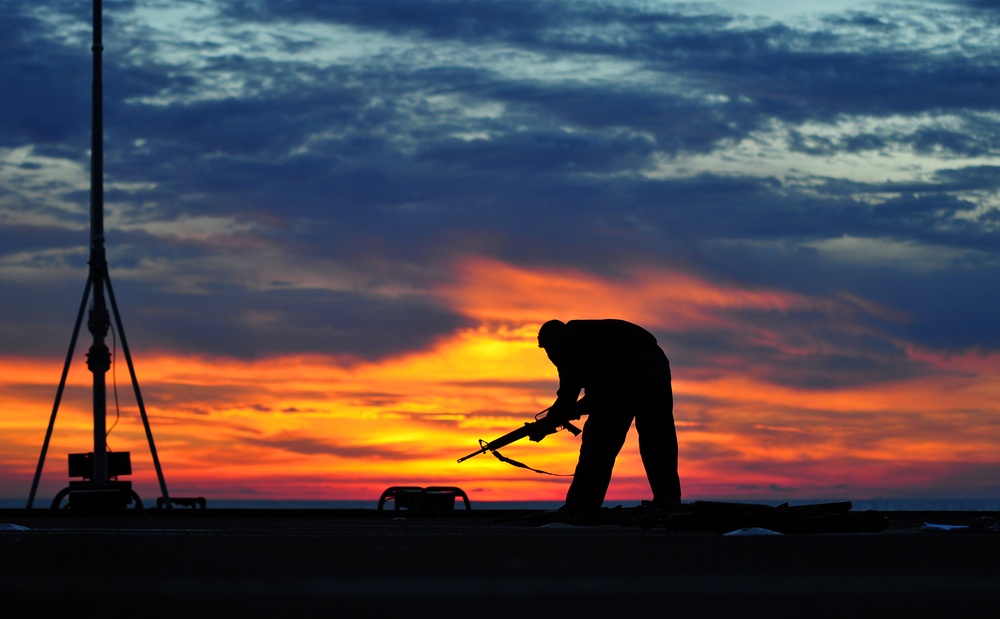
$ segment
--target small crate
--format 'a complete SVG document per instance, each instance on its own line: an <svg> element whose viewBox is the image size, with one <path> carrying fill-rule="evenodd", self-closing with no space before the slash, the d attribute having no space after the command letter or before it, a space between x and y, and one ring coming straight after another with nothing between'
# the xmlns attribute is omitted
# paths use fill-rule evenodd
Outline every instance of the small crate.
<svg viewBox="0 0 1000 619"><path fill-rule="evenodd" d="M466 493L457 487L439 486L426 487L406 486L396 486L386 489L381 495L378 506L378 511L382 512L385 504L391 500L395 511L405 511L414 516L448 516L454 513L456 500L461 497L466 512L471 511L471 505Z"/></svg>

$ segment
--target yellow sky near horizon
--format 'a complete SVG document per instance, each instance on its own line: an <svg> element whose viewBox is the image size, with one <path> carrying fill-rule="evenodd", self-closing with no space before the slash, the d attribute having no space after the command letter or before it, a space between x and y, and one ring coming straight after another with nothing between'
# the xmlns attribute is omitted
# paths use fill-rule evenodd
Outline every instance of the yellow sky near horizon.
<svg viewBox="0 0 1000 619"><path fill-rule="evenodd" d="M176 355L133 348L133 357L170 494L232 499L376 500L384 488L395 485L454 485L464 488L472 500L562 500L569 477L546 477L502 464L486 453L460 464L455 460L477 449L477 439L492 439L518 426L552 403L556 384L555 370L535 342L538 325L550 318L621 317L658 331L673 365L682 480L686 498L871 498L916 490L975 493L997 489L1000 435L1000 359L970 351L954 356L910 346L906 356L928 370L920 376L824 386L779 383L736 356L694 366L671 354L671 337L694 329L738 333L747 341L805 359L824 344L759 323L741 322L733 310L781 314L801 307L815 312L840 301L765 290L736 289L678 272L649 269L621 282L573 272L533 270L473 258L461 264L454 284L438 292L478 326L456 331L425 349L371 363L331 356L286 356L249 361ZM52 406L62 360L0 357L0 391L5 406L0 423L0 497L27 496ZM55 428L37 501L44 502L67 484L65 454L92 450L91 376L78 349ZM150 501L159 493L125 365L121 363L107 383L117 383L121 417L107 439L111 450L132 452L134 485ZM572 473L579 442L566 432L536 444L525 441L503 450L505 455L553 472ZM649 497L633 433L618 462L608 500L636 500ZM114 393L109 390L109 428L115 423ZM844 331L867 329L842 316Z"/></svg>

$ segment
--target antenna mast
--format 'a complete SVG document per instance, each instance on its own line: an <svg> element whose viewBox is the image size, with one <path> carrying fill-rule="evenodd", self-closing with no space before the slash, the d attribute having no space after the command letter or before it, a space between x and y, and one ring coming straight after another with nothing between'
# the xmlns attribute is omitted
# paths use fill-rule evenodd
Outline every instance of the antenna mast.
<svg viewBox="0 0 1000 619"><path fill-rule="evenodd" d="M91 166L91 227L89 272L93 290L93 302L88 322L88 329L94 338L87 356L87 366L93 374L93 482L98 485L108 482L106 439L106 373L110 368L111 356L105 340L110 324L110 316L105 300L104 291L107 269L104 241L103 140L102 0L93 0L93 47Z"/></svg>
<svg viewBox="0 0 1000 619"><path fill-rule="evenodd" d="M83 477L85 481L73 482L57 495L52 505L53 510L58 508L62 499L69 494L71 507L73 491L79 491L81 507L105 509L125 506L134 500L138 509L142 509L141 501L128 482L117 482L117 475L132 473L127 451L124 460L118 459L110 467L107 447L106 406L106 375L111 366L112 358L105 339L111 326L112 311L129 371L162 495L156 505L170 507L171 503L157 454L120 316L109 277L105 249L104 226L103 76L102 64L103 44L103 13L102 0L93 0L93 45L92 109L89 273L53 408L27 504L27 510L32 507L80 328L88 298L92 300L87 327L93 338L87 357L87 365L93 376L93 450L91 454L70 454L70 477Z"/></svg>

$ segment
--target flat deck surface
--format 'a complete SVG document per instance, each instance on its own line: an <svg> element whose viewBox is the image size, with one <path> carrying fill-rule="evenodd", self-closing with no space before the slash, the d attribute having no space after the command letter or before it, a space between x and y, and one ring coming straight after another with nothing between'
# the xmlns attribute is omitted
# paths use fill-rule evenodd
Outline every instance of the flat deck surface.
<svg viewBox="0 0 1000 619"><path fill-rule="evenodd" d="M475 511L444 518L411 518L401 513L358 510L216 510L210 509L145 515L57 516L21 510L0 510L0 591L5 617L31 611L46 616L178 616L369 617L672 617L930 617L991 616L1000 601L1000 532L982 526L951 531L925 529L923 523L966 525L985 513L885 513L891 524L882 532L730 536L715 532L685 532L611 524L575 525L532 522L519 512Z"/></svg>

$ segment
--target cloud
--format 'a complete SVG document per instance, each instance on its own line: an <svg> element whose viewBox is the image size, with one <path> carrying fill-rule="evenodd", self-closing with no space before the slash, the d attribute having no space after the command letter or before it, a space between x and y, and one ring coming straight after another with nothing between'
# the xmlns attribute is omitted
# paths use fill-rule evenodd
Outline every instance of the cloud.
<svg viewBox="0 0 1000 619"><path fill-rule="evenodd" d="M8 82L17 88L4 88L0 96L0 122L5 129L0 137L0 147L20 147L37 141L63 156L70 156L64 143L84 138L89 127L80 122L88 117L90 94L90 59L73 47L74 37L66 36L69 25L75 23L75 18L62 12L74 9L69 2L57 7L41 7L39 12L16 10L12 5L4 6L0 33L0 69Z"/></svg>
<svg viewBox="0 0 1000 619"><path fill-rule="evenodd" d="M740 370L753 381L805 393L926 378L941 368L913 355L1000 351L995 319L1000 223L995 10L982 2L826 3L822 7L756 2L701 3L354 0L332 3L210 0L164 4L118 2L105 7L105 225L110 271L131 345L142 350L260 363L276 356L319 355L350 368L409 359L481 329L526 329L552 316L618 315L649 325L699 382ZM0 280L4 288L0 354L61 358L86 279L88 252L91 45L88 7L64 1L2 6L0 68L7 82L0 97ZM510 380L533 394L545 372L519 356L536 374ZM495 378L483 375L465 381L484 390ZM481 412L505 409L496 402L483 401ZM475 361L498 371L484 352Z"/></svg>
<svg viewBox="0 0 1000 619"><path fill-rule="evenodd" d="M939 247L921 246L913 242L900 242L882 239L867 239L844 236L836 239L830 239L804 244L804 246L816 249L821 257L836 261L862 265L869 264L881 265L906 270L924 271L929 270L948 270L956 263L966 263L972 251Z"/></svg>
<svg viewBox="0 0 1000 619"><path fill-rule="evenodd" d="M149 277L143 298L172 312L189 302L207 317L205 300L175 296L208 290L233 291L226 304L286 324L306 318L289 310L263 310L279 302L275 287L327 289L326 316L349 319L374 307L436 305L431 296L458 256L476 253L525 264L562 264L608 275L629 262L688 264L697 271L793 288L822 274L831 285L884 302L907 295L902 279L878 290L857 272L873 268L923 272L922 289L936 276L986 277L996 269L991 144L990 41L959 11L933 24L886 5L878 12L846 13L782 22L709 7L540 3L314 3L254 3L180 5L174 10L122 5L109 12L107 195L112 267L128 269L124 277ZM85 114L77 132L57 140L37 129L4 151L7 237L52 239L51 228L85 226ZM85 43L85 15L26 10L17 15L22 45L55 25L61 52L73 57L73 43ZM17 276L47 277L44 256L63 256L64 268L74 259L71 235L56 253L43 244L5 259L11 264L36 265ZM199 338L245 356L256 341L270 351L301 340L280 329L284 336ZM381 299L387 288L361 274L348 289L318 281L324 272L352 272L370 273L412 294ZM805 260L791 266L771 261L770 251L784 246ZM229 312L208 330L221 334L243 321ZM867 239L865 253L844 252L844 239ZM345 345L346 339L320 337L324 345ZM892 180L869 178L869 170L883 170ZM77 156L66 158L71 140L77 140ZM388 349L353 351L369 358ZM422 341L395 332L397 342Z"/></svg>
<svg viewBox="0 0 1000 619"><path fill-rule="evenodd" d="M348 458L390 460L406 460L413 456L406 451L394 448L360 445L339 445L333 442L306 436L300 436L290 433L282 433L272 437L247 440L251 444L272 449L277 449L307 456L330 456Z"/></svg>

